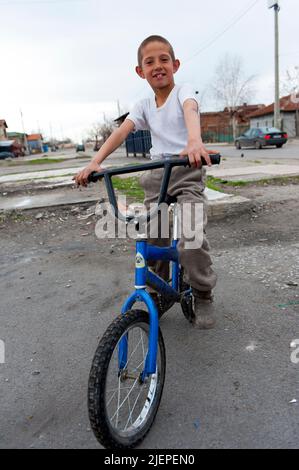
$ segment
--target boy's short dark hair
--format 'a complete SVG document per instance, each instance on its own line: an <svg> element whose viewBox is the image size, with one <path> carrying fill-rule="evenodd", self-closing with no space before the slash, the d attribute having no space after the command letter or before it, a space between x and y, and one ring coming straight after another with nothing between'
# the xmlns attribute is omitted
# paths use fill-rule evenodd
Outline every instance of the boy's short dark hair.
<svg viewBox="0 0 299 470"><path fill-rule="evenodd" d="M168 40L161 36L157 35L152 35L148 37L140 44L140 45L138 49L138 64L141 68L142 62L142 49L152 42L160 42L167 45L169 48L169 52L173 61L175 61L175 55L174 50L172 46Z"/></svg>

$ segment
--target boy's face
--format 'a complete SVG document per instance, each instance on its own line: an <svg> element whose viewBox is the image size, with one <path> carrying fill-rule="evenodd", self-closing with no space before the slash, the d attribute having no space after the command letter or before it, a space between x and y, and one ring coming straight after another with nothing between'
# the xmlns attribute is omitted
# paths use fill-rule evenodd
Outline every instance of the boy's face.
<svg viewBox="0 0 299 470"><path fill-rule="evenodd" d="M179 68L180 64L179 60L173 60L169 51L169 47L165 44L157 41L147 44L142 50L142 65L136 67L136 72L141 78L146 79L153 90L157 89L167 88L174 85L174 80L173 76Z"/></svg>

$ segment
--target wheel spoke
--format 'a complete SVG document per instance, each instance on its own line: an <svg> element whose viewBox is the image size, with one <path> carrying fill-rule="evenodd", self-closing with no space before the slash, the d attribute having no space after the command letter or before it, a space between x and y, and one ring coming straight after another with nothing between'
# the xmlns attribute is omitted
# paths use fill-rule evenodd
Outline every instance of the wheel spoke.
<svg viewBox="0 0 299 470"><path fill-rule="evenodd" d="M135 348L130 355L130 356L127 360L126 365L125 363L124 369L127 368L128 363L130 359L131 359L133 355L136 351L138 347L141 342L141 341L140 339Z"/></svg>
<svg viewBox="0 0 299 470"><path fill-rule="evenodd" d="M132 392L138 380L138 377L134 382L130 391L125 398L121 403L120 405L118 401L117 409L113 416L111 418L111 422L115 416L116 414L118 420L119 410L126 401Z"/></svg>
<svg viewBox="0 0 299 470"><path fill-rule="evenodd" d="M116 429L118 425L119 410L120 394L120 378L119 376L118 383L118 401L116 413Z"/></svg>
<svg viewBox="0 0 299 470"><path fill-rule="evenodd" d="M126 424L124 430L126 430L129 422L129 420L131 420L131 424L133 424L132 419L132 414L136 406L138 400L141 394L142 390L142 387L137 397L133 406L133 408L129 416Z"/></svg>

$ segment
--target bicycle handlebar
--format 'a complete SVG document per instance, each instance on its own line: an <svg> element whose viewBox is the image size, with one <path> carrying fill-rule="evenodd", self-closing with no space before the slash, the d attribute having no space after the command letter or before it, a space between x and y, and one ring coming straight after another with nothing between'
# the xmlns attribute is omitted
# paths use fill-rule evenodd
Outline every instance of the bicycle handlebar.
<svg viewBox="0 0 299 470"><path fill-rule="evenodd" d="M156 169L163 168L167 164L172 167L177 166L190 166L188 157L182 157L178 155L174 155L171 157L167 157L161 160L154 161L146 164L138 165L133 165L131 166L113 169L107 169L100 172L93 172L89 175L88 180L90 182L96 182L107 174L113 176L125 174ZM211 161L212 165L216 164L220 164L221 156L218 152L217 154L209 154ZM207 165L206 161L202 157L202 165Z"/></svg>
<svg viewBox="0 0 299 470"><path fill-rule="evenodd" d="M166 157L162 160L155 161L145 164L126 167L103 170L102 172L93 172L89 175L88 180L90 182L97 182L100 178L104 178L109 200L113 208L115 217L125 222L129 223L133 221L139 223L147 222L158 213L159 207L163 202L166 202L167 192L172 168L178 166L190 166L189 158L177 155L170 157ZM138 221L135 220L135 216L125 216L119 211L111 178L114 176L150 170L163 168L164 167L164 172L161 185L160 194L157 207L146 216L139 216ZM209 154L212 165L216 164L220 164L221 156L218 152L217 154ZM206 161L202 157L202 165L207 165Z"/></svg>

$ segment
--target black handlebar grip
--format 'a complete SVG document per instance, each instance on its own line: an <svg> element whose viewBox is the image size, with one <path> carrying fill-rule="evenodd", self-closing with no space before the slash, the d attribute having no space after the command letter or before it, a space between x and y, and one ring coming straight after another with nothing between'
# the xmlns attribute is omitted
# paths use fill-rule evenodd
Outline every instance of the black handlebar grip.
<svg viewBox="0 0 299 470"><path fill-rule="evenodd" d="M211 162L212 165L220 164L221 159L221 155L219 154L209 154L209 155ZM202 157L201 158L202 164L203 166L207 165L207 164L206 160Z"/></svg>
<svg viewBox="0 0 299 470"><path fill-rule="evenodd" d="M94 183L98 181L101 177L102 177L104 176L99 176L98 172L94 171L88 176L88 182L92 182Z"/></svg>

